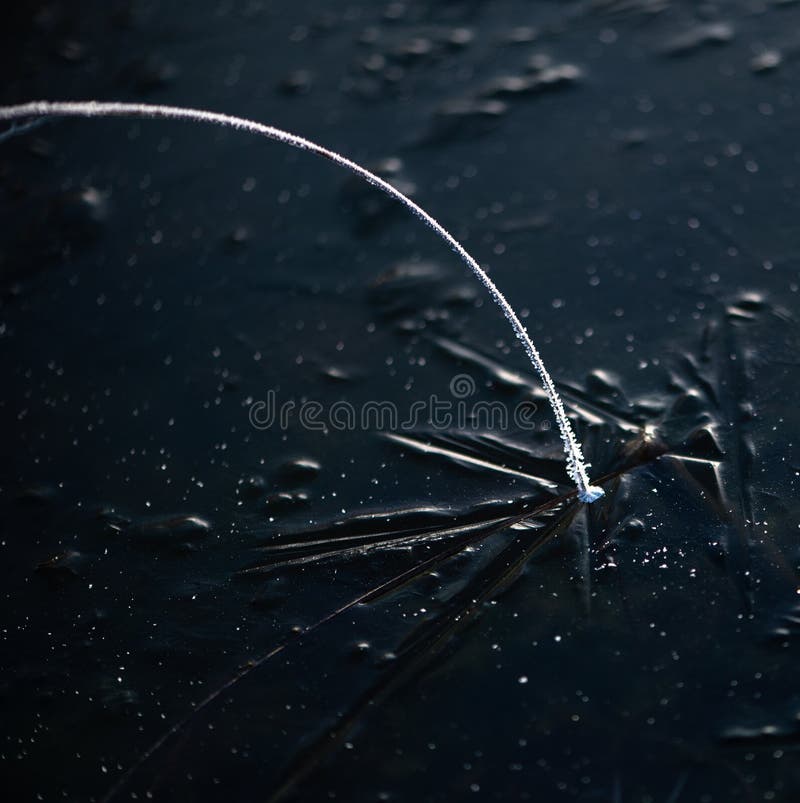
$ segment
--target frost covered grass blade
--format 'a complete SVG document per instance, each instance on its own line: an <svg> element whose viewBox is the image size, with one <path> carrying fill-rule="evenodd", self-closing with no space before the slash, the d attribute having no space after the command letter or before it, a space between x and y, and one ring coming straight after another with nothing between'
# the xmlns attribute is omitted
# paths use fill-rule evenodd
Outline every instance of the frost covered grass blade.
<svg viewBox="0 0 800 803"><path fill-rule="evenodd" d="M28 103L0 108L0 121L12 122L12 129L0 135L0 142L12 135L28 129L29 123L14 127L16 121L31 121L55 117L113 117L154 119L161 118L211 124L246 131L324 157L365 180L402 204L446 242L472 271L504 314L540 378L558 425L566 457L566 471L576 486L579 499L590 504L604 495L602 488L591 485L582 451L552 379L519 317L489 276L459 242L433 217L394 186L348 158L302 137L272 126L230 115L203 110L172 106L118 102L76 101L59 102L35 101Z"/></svg>

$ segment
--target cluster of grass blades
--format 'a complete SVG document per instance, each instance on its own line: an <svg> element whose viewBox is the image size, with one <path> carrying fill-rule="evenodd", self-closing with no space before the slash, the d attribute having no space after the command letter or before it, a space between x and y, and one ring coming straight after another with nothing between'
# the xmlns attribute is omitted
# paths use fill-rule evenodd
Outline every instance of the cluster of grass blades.
<svg viewBox="0 0 800 803"><path fill-rule="evenodd" d="M585 507L572 491L560 492L549 481L546 459L520 449L520 455L541 478L540 488L499 505L479 504L456 513L447 522L435 515L409 515L407 511L390 509L330 523L312 531L301 531L266 540L253 564L241 570L241 575L258 579L275 571L328 562L367 560L377 552L420 547L426 556L349 599L310 625L293 630L286 638L246 664L194 706L157 739L130 765L102 800L109 803L136 784L136 779L169 743L178 751L181 735L196 718L216 704L220 706L234 687L281 655L300 648L325 627L360 606L381 604L439 571L471 549L479 549L500 533L509 538L458 590L444 597L434 614L417 625L393 651L393 659L355 700L346 706L334 725L324 727L285 766L274 786L265 793L268 801L278 803L301 793L304 784L378 708L430 670L451 642L479 617L485 606L520 581L527 566L570 532L582 531L578 572L582 582L584 615L591 615L593 563L613 551L613 530L624 517L619 512L619 491L635 471L661 465L675 476L685 478L699 498L711 491L703 479L689 476L698 469L715 471L718 461L709 453L701 430L690 431L682 442L670 447L643 426L637 433L625 432L624 446L604 461L608 464L600 479L610 490L601 505ZM457 461L476 447L484 456L485 471L504 476L505 465L492 459L492 444L476 444L471 435L459 440L457 433L450 439L447 459ZM600 443L617 442L620 431L609 416L605 425L594 428L591 446L595 454L602 450ZM406 449L428 440L427 435L409 436L402 445ZM716 505L721 498L721 489L708 500Z"/></svg>
<svg viewBox="0 0 800 803"><path fill-rule="evenodd" d="M291 759L268 798L273 803L301 793L305 783L379 708L445 660L446 649L492 602L524 577L524 570L559 540L571 535L577 540L576 556L582 611L575 616L592 619L594 571L621 551L631 520L633 488L656 471L703 506L724 532L724 569L746 612L753 609L749 549L753 541L748 452L748 431L744 419L731 428L721 424L731 419L724 388L746 381L734 373L746 362L737 334L736 304L724 306L705 334L701 350L687 354L671 372L673 401L657 408L629 399L621 391L617 403L590 398L581 387L561 388L571 413L595 423L586 431L589 452L603 470L600 479L609 492L601 504L584 508L572 493L558 490L555 461L526 447L521 440L484 433L413 433L387 438L408 453L500 478L513 473L538 489L501 504L477 504L444 522L436 515L404 510L359 514L317 528L268 537L258 551L258 558L243 573L259 577L276 571L323 562L367 559L377 551L425 546L435 553L354 600L355 604L376 602L440 569L467 549L479 548L500 532L508 536L461 587L442 598L434 613L414 627L394 651L391 663L339 716ZM462 346L457 358L490 373L509 370ZM683 772L668 799L677 800L687 782L688 772ZM726 349L741 358L729 365L718 357ZM694 414L686 415L689 400L702 400ZM314 631L322 621L296 635L298 640ZM350 609L349 603L333 613L334 618ZM770 555L776 566L784 561L777 555ZM620 594L627 596L620 578Z"/></svg>

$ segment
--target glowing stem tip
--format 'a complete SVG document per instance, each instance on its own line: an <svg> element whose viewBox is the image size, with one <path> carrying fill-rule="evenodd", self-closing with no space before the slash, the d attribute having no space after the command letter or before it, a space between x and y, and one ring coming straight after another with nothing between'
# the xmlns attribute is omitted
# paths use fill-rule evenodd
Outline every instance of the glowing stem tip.
<svg viewBox="0 0 800 803"><path fill-rule="evenodd" d="M604 490L597 486L590 485L584 490L578 492L579 500L585 503L592 503L604 496Z"/></svg>

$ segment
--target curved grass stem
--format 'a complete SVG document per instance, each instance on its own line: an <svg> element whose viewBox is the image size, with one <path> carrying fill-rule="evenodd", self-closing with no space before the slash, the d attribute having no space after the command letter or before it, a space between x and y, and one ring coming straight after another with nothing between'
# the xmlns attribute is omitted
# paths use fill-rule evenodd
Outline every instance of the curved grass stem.
<svg viewBox="0 0 800 803"><path fill-rule="evenodd" d="M250 132L323 157L350 171L401 203L449 245L476 276L502 311L540 378L558 425L566 457L567 473L575 484L581 501L591 503L603 495L602 489L590 483L583 454L554 383L529 335L512 307L488 275L458 241L432 216L394 186L355 162L335 152L304 138L278 128L242 118L215 112L181 107L135 103L84 101L52 102L35 101L30 103L0 108L0 120L11 122L56 117L89 117L162 118L211 124Z"/></svg>

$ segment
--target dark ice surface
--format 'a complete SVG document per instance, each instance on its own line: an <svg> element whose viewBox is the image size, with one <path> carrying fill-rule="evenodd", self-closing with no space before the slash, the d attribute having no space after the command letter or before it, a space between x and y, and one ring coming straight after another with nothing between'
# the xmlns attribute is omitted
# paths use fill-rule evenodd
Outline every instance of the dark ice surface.
<svg viewBox="0 0 800 803"><path fill-rule="evenodd" d="M242 115L305 135L374 168L438 217L484 265L521 314L555 379L606 498L588 507L575 500L545 397L500 313L453 254L404 210L324 161L244 134L171 122L59 120L0 138L0 794L8 801L590 801L660 803L800 800L800 523L797 499L800 113L800 3L773 0L695 2L672 0L411 0L394 2L57 0L23 3L3 13L0 102L94 98L178 104ZM399 419L336 423L325 417L339 410L395 409ZM434 398L458 414L443 422L411 411ZM268 427L256 414L272 398L287 414ZM525 413L523 419L487 420L491 409Z"/></svg>

